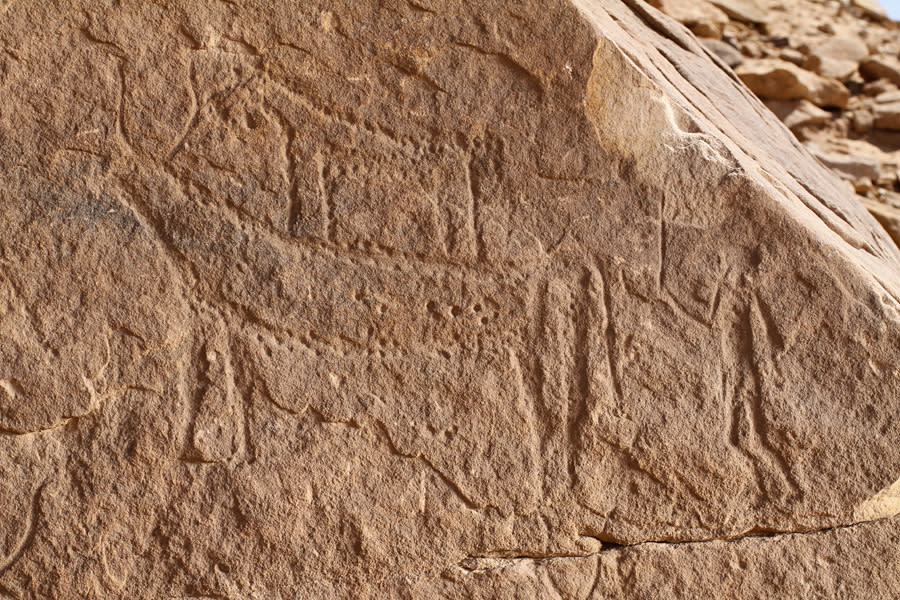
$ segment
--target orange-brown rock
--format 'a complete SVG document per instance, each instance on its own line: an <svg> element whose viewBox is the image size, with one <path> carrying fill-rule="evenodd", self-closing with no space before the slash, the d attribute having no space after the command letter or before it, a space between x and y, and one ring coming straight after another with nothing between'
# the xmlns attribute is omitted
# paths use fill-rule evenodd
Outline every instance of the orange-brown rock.
<svg viewBox="0 0 900 600"><path fill-rule="evenodd" d="M868 49L862 41L856 38L848 38L834 37L820 44L812 50L804 66L824 77L842 80L848 79L857 71L860 62L868 56Z"/></svg>
<svg viewBox="0 0 900 600"><path fill-rule="evenodd" d="M851 0L851 4L861 9L869 16L881 19L886 19L887 15L885 10L877 0Z"/></svg>
<svg viewBox="0 0 900 600"><path fill-rule="evenodd" d="M818 106L827 107L846 107L850 94L846 87L839 81L818 75L789 62L777 59L760 59L751 61L746 61L736 68L736 73L753 92L764 99L781 101L805 99Z"/></svg>
<svg viewBox="0 0 900 600"><path fill-rule="evenodd" d="M895 593L898 497L900 431L894 425L900 389L900 251L842 181L813 158L733 73L679 24L639 0L259 1L3 3L0 44L0 595L21 598L443 598L873 596ZM768 575L790 570L776 589Z"/></svg>
<svg viewBox="0 0 900 600"><path fill-rule="evenodd" d="M720 38L728 21L728 16L721 10L704 0L650 0L650 4L689 28L697 37L710 38Z"/></svg>
<svg viewBox="0 0 900 600"><path fill-rule="evenodd" d="M860 73L869 80L886 79L897 85L900 85L900 60L893 56L878 55L867 58L863 61L860 67Z"/></svg>
<svg viewBox="0 0 900 600"><path fill-rule="evenodd" d="M770 100L765 102L766 106L790 129L794 129L811 125L828 122L832 117L830 113L818 107L806 100Z"/></svg>
<svg viewBox="0 0 900 600"><path fill-rule="evenodd" d="M757 0L711 0L712 4L716 5L732 18L749 23L760 24L767 23L770 19L763 8Z"/></svg>
<svg viewBox="0 0 900 600"><path fill-rule="evenodd" d="M614 549L584 558L553 558L485 559L464 563L452 569L440 579L421 579L410 585L414 598L440 598L542 600L546 598L600 598L614 600L693 600L699 598L830 598L849 600L860 598L894 598L900 594L900 584L894 574L900 567L900 523L894 519L822 532L771 537L764 535L732 541L676 545L650 543Z"/></svg>

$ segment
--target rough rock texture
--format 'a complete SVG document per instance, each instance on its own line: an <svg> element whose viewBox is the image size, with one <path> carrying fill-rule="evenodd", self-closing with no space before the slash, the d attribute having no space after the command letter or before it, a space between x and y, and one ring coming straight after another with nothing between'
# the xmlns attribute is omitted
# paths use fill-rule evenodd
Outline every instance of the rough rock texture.
<svg viewBox="0 0 900 600"><path fill-rule="evenodd" d="M900 85L900 60L893 56L877 55L868 58L863 61L860 66L860 73L868 80L872 80L885 79L896 85Z"/></svg>
<svg viewBox="0 0 900 600"><path fill-rule="evenodd" d="M769 22L769 17L764 10L756 0L711 0L712 3L722 9L726 14L735 19L746 22L759 24Z"/></svg>
<svg viewBox="0 0 900 600"><path fill-rule="evenodd" d="M886 130L900 130L900 97L892 101L880 101L877 97L873 106L873 125Z"/></svg>
<svg viewBox="0 0 900 600"><path fill-rule="evenodd" d="M648 3L661 10L689 28L697 37L712 38L717 38L721 36L725 26L729 21L728 17L724 12L705 0L652 0Z"/></svg>
<svg viewBox="0 0 900 600"><path fill-rule="evenodd" d="M900 431L894 425L900 385L900 251L835 175L815 160L722 62L673 21L641 1L602 0L353 2L102 3L74 2L3 4L0 35L0 593L15 598L235 598L706 597L735 581L727 597L759 597L779 569L785 592L870 595L896 591L896 481L900 472Z"/></svg>
<svg viewBox="0 0 900 600"><path fill-rule="evenodd" d="M867 178L870 180L877 180L879 176L879 166L876 160L839 154L830 154L822 150L812 143L807 146L811 153L825 165L835 170L839 175L852 181L856 181L862 178Z"/></svg>
<svg viewBox="0 0 900 600"><path fill-rule="evenodd" d="M894 214L900 205L900 88L900 37L897 24L884 18L884 12L877 2L852 2L848 0L799 0L790 2L758 0L770 18L768 23L755 25L733 18L725 27L721 37L704 39L704 43L732 67L745 64L744 69L754 72L752 86L763 98L784 96L786 79L794 80L795 95L807 97L802 85L796 95L798 81L821 81L794 69L792 75L780 69L759 70L756 59L771 64L771 59L790 63L807 71L842 83L850 97L843 108L831 106L826 110L816 110L801 100L765 100L767 104L805 145L842 163L875 162L878 166L876 178L860 177L846 184L865 199L865 204L886 227L896 241L900 241L900 232L893 218L885 220L884 214Z"/></svg>
<svg viewBox="0 0 900 600"><path fill-rule="evenodd" d="M738 50L726 42L716 39L703 39L702 42L704 46L730 67L734 68L743 63L745 59Z"/></svg>
<svg viewBox="0 0 900 600"><path fill-rule="evenodd" d="M413 587L417 597L522 600L553 598L643 600L712 598L820 598L854 600L858 598L895 599L900 593L900 582L895 574L900 568L900 523L892 520L808 534L751 538L733 542L720 541L696 544L646 544L603 552L591 557L470 561L448 571L441 580L418 580Z"/></svg>
<svg viewBox="0 0 900 600"><path fill-rule="evenodd" d="M852 0L852 5L863 10L867 16L883 19L887 17L887 15L884 9L877 0Z"/></svg>
<svg viewBox="0 0 900 600"><path fill-rule="evenodd" d="M807 100L787 101L771 100L765 102L766 106L790 129L792 130L812 124L827 123L831 118L831 114L827 111L819 108Z"/></svg>
<svg viewBox="0 0 900 600"><path fill-rule="evenodd" d="M735 71L744 83L761 98L779 101L806 99L818 106L845 108L850 97L850 93L840 81L820 76L810 71L801 68L790 62L778 59L759 59L742 63Z"/></svg>
<svg viewBox="0 0 900 600"><path fill-rule="evenodd" d="M868 48L860 39L835 37L824 42L811 50L803 66L825 77L841 80L848 80L860 67L860 62L868 58Z"/></svg>

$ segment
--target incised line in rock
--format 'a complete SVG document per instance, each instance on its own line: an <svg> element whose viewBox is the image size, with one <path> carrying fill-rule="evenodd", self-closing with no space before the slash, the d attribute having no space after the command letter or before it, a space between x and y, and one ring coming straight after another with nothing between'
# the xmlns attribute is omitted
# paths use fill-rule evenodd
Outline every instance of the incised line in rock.
<svg viewBox="0 0 900 600"><path fill-rule="evenodd" d="M43 482L37 486L32 496L30 508L26 516L23 534L16 545L7 557L0 561L0 575L2 575L14 565L15 565L32 542L34 538L39 517L39 506L41 495L47 482Z"/></svg>

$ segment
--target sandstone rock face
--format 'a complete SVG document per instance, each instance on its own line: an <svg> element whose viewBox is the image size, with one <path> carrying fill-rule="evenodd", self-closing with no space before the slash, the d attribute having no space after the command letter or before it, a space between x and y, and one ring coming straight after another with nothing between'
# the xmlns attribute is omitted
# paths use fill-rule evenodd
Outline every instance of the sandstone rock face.
<svg viewBox="0 0 900 600"><path fill-rule="evenodd" d="M864 77L870 80L887 79L896 85L900 85L900 60L892 56L877 55L864 60L860 66L860 71Z"/></svg>
<svg viewBox="0 0 900 600"><path fill-rule="evenodd" d="M742 56L728 59L735 65L749 59L778 59L794 64L804 71L842 82L850 95L845 106L814 110L802 100L766 100L766 104L806 147L829 156L832 164L877 164L878 179L863 176L852 179L845 169L841 175L859 196L866 198L865 204L882 224L895 222L882 217L887 213L894 214L894 196L900 192L900 133L900 108L895 103L900 100L897 84L900 80L900 38L898 24L884 18L881 10L864 10L848 0L824 2L804 0L788 3L766 0L763 5L771 20L761 27L732 18L724 29L721 40L704 40L739 50ZM756 72L753 87L761 97L785 91L781 86L791 82L778 68ZM897 228L893 225L886 227L896 241L900 241Z"/></svg>
<svg viewBox="0 0 900 600"><path fill-rule="evenodd" d="M674 19L688 27L697 37L710 38L720 38L728 21L728 16L721 10L704 0L651 0L649 3Z"/></svg>
<svg viewBox="0 0 900 600"><path fill-rule="evenodd" d="M753 61L747 61L736 68L736 72L743 82L755 93L762 98L773 100L789 100L806 99L818 106L845 107L850 97L849 91L837 80L819 76L792 63L777 59L762 59Z"/></svg>
<svg viewBox="0 0 900 600"><path fill-rule="evenodd" d="M813 534L744 539L740 541L682 545L648 544L602 553L592 557L502 560L485 560L463 564L448 572L443 579L417 582L416 591L421 597L446 598L541 600L547 598L597 598L616 600L696 599L713 597L732 598L822 598L850 600L858 598L893 598L900 594L900 585L895 574L900 566L896 551L882 552L886 543L895 549L900 545L900 522L891 520Z"/></svg>
<svg viewBox="0 0 900 600"><path fill-rule="evenodd" d="M769 18L763 8L757 0L711 0L712 4L716 5L728 15L738 20L756 24L761 24L769 22Z"/></svg>
<svg viewBox="0 0 900 600"><path fill-rule="evenodd" d="M704 39L702 41L705 47L731 68L735 68L744 62L744 59L740 52L733 46L723 41L715 39Z"/></svg>
<svg viewBox="0 0 900 600"><path fill-rule="evenodd" d="M819 108L807 100L790 100L786 101L772 100L765 103L768 108L790 129L794 129L814 124L824 123L830 120L831 116L829 112Z"/></svg>
<svg viewBox="0 0 900 600"><path fill-rule="evenodd" d="M817 56L823 58L830 58L838 60L845 60L857 63L867 57L869 53L866 45L858 37L834 37L816 46L811 52L811 56Z"/></svg>
<svg viewBox="0 0 900 600"><path fill-rule="evenodd" d="M882 129L893 130L900 130L900 92L890 92L876 98L874 105L874 124Z"/></svg>
<svg viewBox="0 0 900 600"><path fill-rule="evenodd" d="M853 5L863 10L867 15L878 18L883 19L887 18L887 15L884 9L878 0L852 0Z"/></svg>
<svg viewBox="0 0 900 600"><path fill-rule="evenodd" d="M827 166L835 170L843 177L853 181L863 178L867 178L871 181L878 180L880 175L878 162L874 160L861 157L831 154L824 151L814 144L809 144L808 147L812 154Z"/></svg>
<svg viewBox="0 0 900 600"><path fill-rule="evenodd" d="M872 595L896 591L897 503L893 485L900 475L900 432L894 425L900 388L900 251L834 174L818 163L718 59L675 22L640 1L603 0L354 2L173 2L168 4L7 3L0 29L0 592L14 598L332 598L713 597L727 575L746 599L771 591L770 565L796 569L785 594Z"/></svg>
<svg viewBox="0 0 900 600"><path fill-rule="evenodd" d="M868 50L866 46L861 40L854 38L844 38L836 37L825 42L812 50L806 61L805 67L825 77L841 80L847 79L857 71L860 62L868 56Z"/></svg>

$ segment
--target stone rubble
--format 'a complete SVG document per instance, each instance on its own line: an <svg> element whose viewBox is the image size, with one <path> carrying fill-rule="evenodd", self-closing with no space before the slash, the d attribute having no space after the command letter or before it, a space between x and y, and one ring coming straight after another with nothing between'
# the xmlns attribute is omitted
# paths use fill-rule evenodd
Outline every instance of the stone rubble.
<svg viewBox="0 0 900 600"><path fill-rule="evenodd" d="M696 26L695 22L681 21L715 53L722 58L812 152L826 164L835 169L853 190L868 201L864 203L884 225L884 214L898 198L900 155L900 25L888 19L883 8L876 0L756 0L756 9L769 18L757 20L737 17L734 12L720 34ZM885 225L896 242L900 243L900 230L892 219ZM680 12L689 13L689 5L683 4ZM680 21L679 15L673 12L669 15Z"/></svg>

